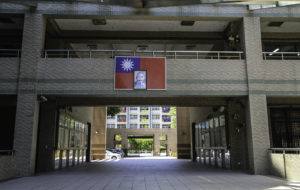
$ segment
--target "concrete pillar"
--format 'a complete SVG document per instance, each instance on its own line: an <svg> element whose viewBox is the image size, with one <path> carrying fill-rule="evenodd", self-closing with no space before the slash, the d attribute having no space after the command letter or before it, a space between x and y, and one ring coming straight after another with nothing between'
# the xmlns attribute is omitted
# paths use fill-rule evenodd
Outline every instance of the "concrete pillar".
<svg viewBox="0 0 300 190"><path fill-rule="evenodd" d="M160 135L159 134L155 134L153 138L154 142L153 141L154 145L153 144L154 148L153 146L154 149L154 156L160 156Z"/></svg>
<svg viewBox="0 0 300 190"><path fill-rule="evenodd" d="M94 107L94 120L93 125L91 130L92 146L92 159L103 159L105 158L106 146L106 118L107 112L106 107Z"/></svg>
<svg viewBox="0 0 300 190"><path fill-rule="evenodd" d="M267 157L268 148L270 148L270 143L268 125L267 105L264 81L264 66L262 57L261 34L260 18L256 17L244 17L243 22L244 45L245 49L246 57L246 66L247 72L249 93L246 112L247 110L247 137L248 145L249 167L251 172L255 174L268 174L268 155Z"/></svg>
<svg viewBox="0 0 300 190"><path fill-rule="evenodd" d="M56 132L57 116L57 108L55 102L51 102L47 101L49 102L41 103L40 109L39 128L38 139L38 144L37 146L38 150L36 171L39 172L52 171L54 168L54 160L55 155L54 151L56 143L55 140Z"/></svg>
<svg viewBox="0 0 300 190"><path fill-rule="evenodd" d="M26 13L24 20L23 38L22 45L22 55L20 64L20 68L17 103L16 119L14 141L14 149L16 152L16 176L28 176L34 174L35 170L36 150L37 130L38 126L39 104L36 93L39 63L41 58L41 52L44 46L45 26L45 20L42 14Z"/></svg>
<svg viewBox="0 0 300 190"><path fill-rule="evenodd" d="M247 170L248 168L247 148L246 123L245 102L243 101L238 100L236 101L230 101L227 106L228 116L227 120L228 120L227 124L229 134L228 135L229 139L226 140L229 142L230 150L230 154L231 168L234 169L240 169Z"/></svg>
<svg viewBox="0 0 300 190"><path fill-rule="evenodd" d="M177 153L178 151L177 156L180 159L190 159L191 157L191 149L190 130L190 115L189 108L187 107L177 107Z"/></svg>

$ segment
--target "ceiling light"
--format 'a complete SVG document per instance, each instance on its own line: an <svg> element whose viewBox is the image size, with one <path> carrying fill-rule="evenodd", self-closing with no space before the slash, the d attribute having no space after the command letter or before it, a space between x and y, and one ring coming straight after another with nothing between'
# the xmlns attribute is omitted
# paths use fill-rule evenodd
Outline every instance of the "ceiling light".
<svg viewBox="0 0 300 190"><path fill-rule="evenodd" d="M279 48L277 48L273 51L271 52L278 52L279 50ZM272 53L269 54L270 56L274 54Z"/></svg>
<svg viewBox="0 0 300 190"><path fill-rule="evenodd" d="M106 25L106 20L104 19L92 19L93 24L96 25Z"/></svg>
<svg viewBox="0 0 300 190"><path fill-rule="evenodd" d="M285 22L271 22L267 25L270 27L279 27Z"/></svg>
<svg viewBox="0 0 300 190"><path fill-rule="evenodd" d="M193 26L195 22L196 21L181 21L181 25L184 26Z"/></svg>

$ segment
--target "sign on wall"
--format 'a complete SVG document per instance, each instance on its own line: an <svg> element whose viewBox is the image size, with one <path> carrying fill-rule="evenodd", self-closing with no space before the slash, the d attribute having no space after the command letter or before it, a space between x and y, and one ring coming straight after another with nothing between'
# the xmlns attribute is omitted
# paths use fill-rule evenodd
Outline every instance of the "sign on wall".
<svg viewBox="0 0 300 190"><path fill-rule="evenodd" d="M114 85L115 90L166 90L166 69L165 58L161 58L155 57L156 58L140 57L115 57L115 81Z"/></svg>

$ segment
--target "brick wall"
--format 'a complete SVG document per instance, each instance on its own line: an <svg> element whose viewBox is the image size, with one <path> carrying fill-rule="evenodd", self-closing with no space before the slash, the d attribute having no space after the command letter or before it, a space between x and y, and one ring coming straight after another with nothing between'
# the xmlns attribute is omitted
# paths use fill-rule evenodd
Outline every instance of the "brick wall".
<svg viewBox="0 0 300 190"><path fill-rule="evenodd" d="M0 181L14 177L15 171L15 157L13 156L8 156L0 155Z"/></svg>

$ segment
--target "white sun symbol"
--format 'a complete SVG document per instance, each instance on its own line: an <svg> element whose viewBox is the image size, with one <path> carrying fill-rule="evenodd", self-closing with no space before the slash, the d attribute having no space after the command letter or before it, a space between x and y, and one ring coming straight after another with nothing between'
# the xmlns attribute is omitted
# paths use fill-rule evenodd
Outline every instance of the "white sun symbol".
<svg viewBox="0 0 300 190"><path fill-rule="evenodd" d="M121 66L122 64L122 68L124 71L128 71L132 70L134 65L132 60L127 58L128 59L125 59L123 60Z"/></svg>

